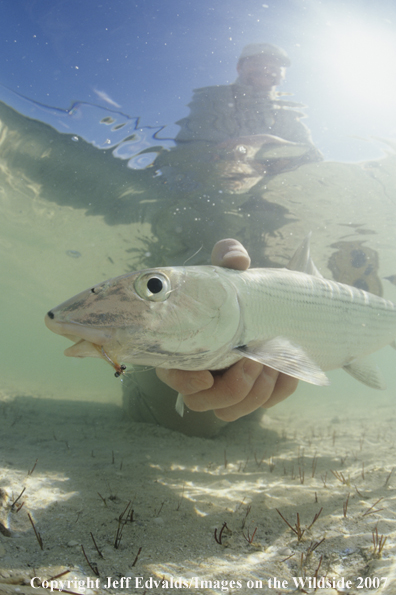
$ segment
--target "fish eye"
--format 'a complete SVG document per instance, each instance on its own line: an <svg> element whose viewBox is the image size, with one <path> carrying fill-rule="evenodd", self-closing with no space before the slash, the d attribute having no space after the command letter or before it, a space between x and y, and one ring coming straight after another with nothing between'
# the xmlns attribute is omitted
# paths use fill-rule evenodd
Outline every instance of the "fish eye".
<svg viewBox="0 0 396 595"><path fill-rule="evenodd" d="M151 272L147 273L144 273L137 278L134 285L135 290L141 298L157 302L165 301L169 296L171 288L171 284L169 278L162 272Z"/></svg>
<svg viewBox="0 0 396 595"><path fill-rule="evenodd" d="M161 279L157 277L153 277L148 280L147 285L148 290L152 293L155 294L159 293L162 289L163 288L163 284Z"/></svg>

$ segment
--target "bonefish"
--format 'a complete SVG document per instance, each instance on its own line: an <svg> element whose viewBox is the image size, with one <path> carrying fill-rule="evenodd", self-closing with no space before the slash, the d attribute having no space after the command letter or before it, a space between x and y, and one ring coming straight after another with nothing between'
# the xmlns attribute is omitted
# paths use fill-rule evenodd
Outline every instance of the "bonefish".
<svg viewBox="0 0 396 595"><path fill-rule="evenodd" d="M187 370L209 370L224 369L244 357L257 361L286 374L313 384L324 385L329 383L325 372L337 368L343 368L358 380L374 388L385 388L378 368L366 360L366 356L389 344L395 346L396 328L396 304L354 287L323 278L311 260L308 237L296 252L286 269L253 269L239 271L213 266L168 267L145 270L123 275L98 284L75 296L48 312L44 320L49 329L72 340L75 344L65 350L65 355L76 357L100 357L110 362L119 374L125 369L117 362Z"/></svg>

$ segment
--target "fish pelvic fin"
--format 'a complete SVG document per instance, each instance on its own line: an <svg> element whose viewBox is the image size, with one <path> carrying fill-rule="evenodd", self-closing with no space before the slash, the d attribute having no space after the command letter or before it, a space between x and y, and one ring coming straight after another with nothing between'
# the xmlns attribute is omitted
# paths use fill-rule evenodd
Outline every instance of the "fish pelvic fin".
<svg viewBox="0 0 396 595"><path fill-rule="evenodd" d="M343 367L343 369L355 378L355 379L372 388L382 390L386 389L386 384L377 365L368 358L360 358Z"/></svg>
<svg viewBox="0 0 396 595"><path fill-rule="evenodd" d="M310 232L304 240L296 251L288 264L286 268L290 270L297 271L323 278L322 274L319 271L316 267L310 255L310 241L312 232Z"/></svg>
<svg viewBox="0 0 396 595"><path fill-rule="evenodd" d="M237 348L238 353L244 357L248 358L268 366L278 371L309 383L322 386L329 385L330 381L321 369L304 351L300 346L292 344L288 339L281 337L277 337L265 342L253 341L245 346Z"/></svg>
<svg viewBox="0 0 396 595"><path fill-rule="evenodd" d="M175 407L176 412L182 417L184 416L184 411L185 407L183 397L184 396L180 393L178 393L176 402Z"/></svg>

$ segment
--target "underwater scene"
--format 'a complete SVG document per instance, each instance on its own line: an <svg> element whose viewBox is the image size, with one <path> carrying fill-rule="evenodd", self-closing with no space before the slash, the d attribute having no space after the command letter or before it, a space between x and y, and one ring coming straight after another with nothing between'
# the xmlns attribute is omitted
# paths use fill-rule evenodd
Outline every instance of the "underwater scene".
<svg viewBox="0 0 396 595"><path fill-rule="evenodd" d="M396 593L396 410L396 135L395 98L396 6L391 1L283 0L264 4L255 0L178 0L33 2L1 3L0 150L1 349L0 370L0 594L176 594Z"/></svg>

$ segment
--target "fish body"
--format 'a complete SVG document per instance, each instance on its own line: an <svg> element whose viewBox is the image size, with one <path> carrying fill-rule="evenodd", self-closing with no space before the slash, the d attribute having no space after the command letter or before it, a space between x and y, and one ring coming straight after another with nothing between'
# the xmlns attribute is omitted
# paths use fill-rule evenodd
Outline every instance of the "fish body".
<svg viewBox="0 0 396 595"><path fill-rule="evenodd" d="M50 330L72 339L76 343L65 351L66 355L78 357L103 357L103 352L111 360L134 364L187 370L224 369L245 356L275 369L305 381L320 385L329 384L325 372L337 368L343 368L359 380L375 388L385 388L378 370L364 359L369 354L393 342L396 336L396 305L389 301L356 288L322 278L309 256L309 237L293 257L288 269L254 269L239 271L214 266L166 267L131 273L101 283L81 293L47 313L45 321Z"/></svg>

